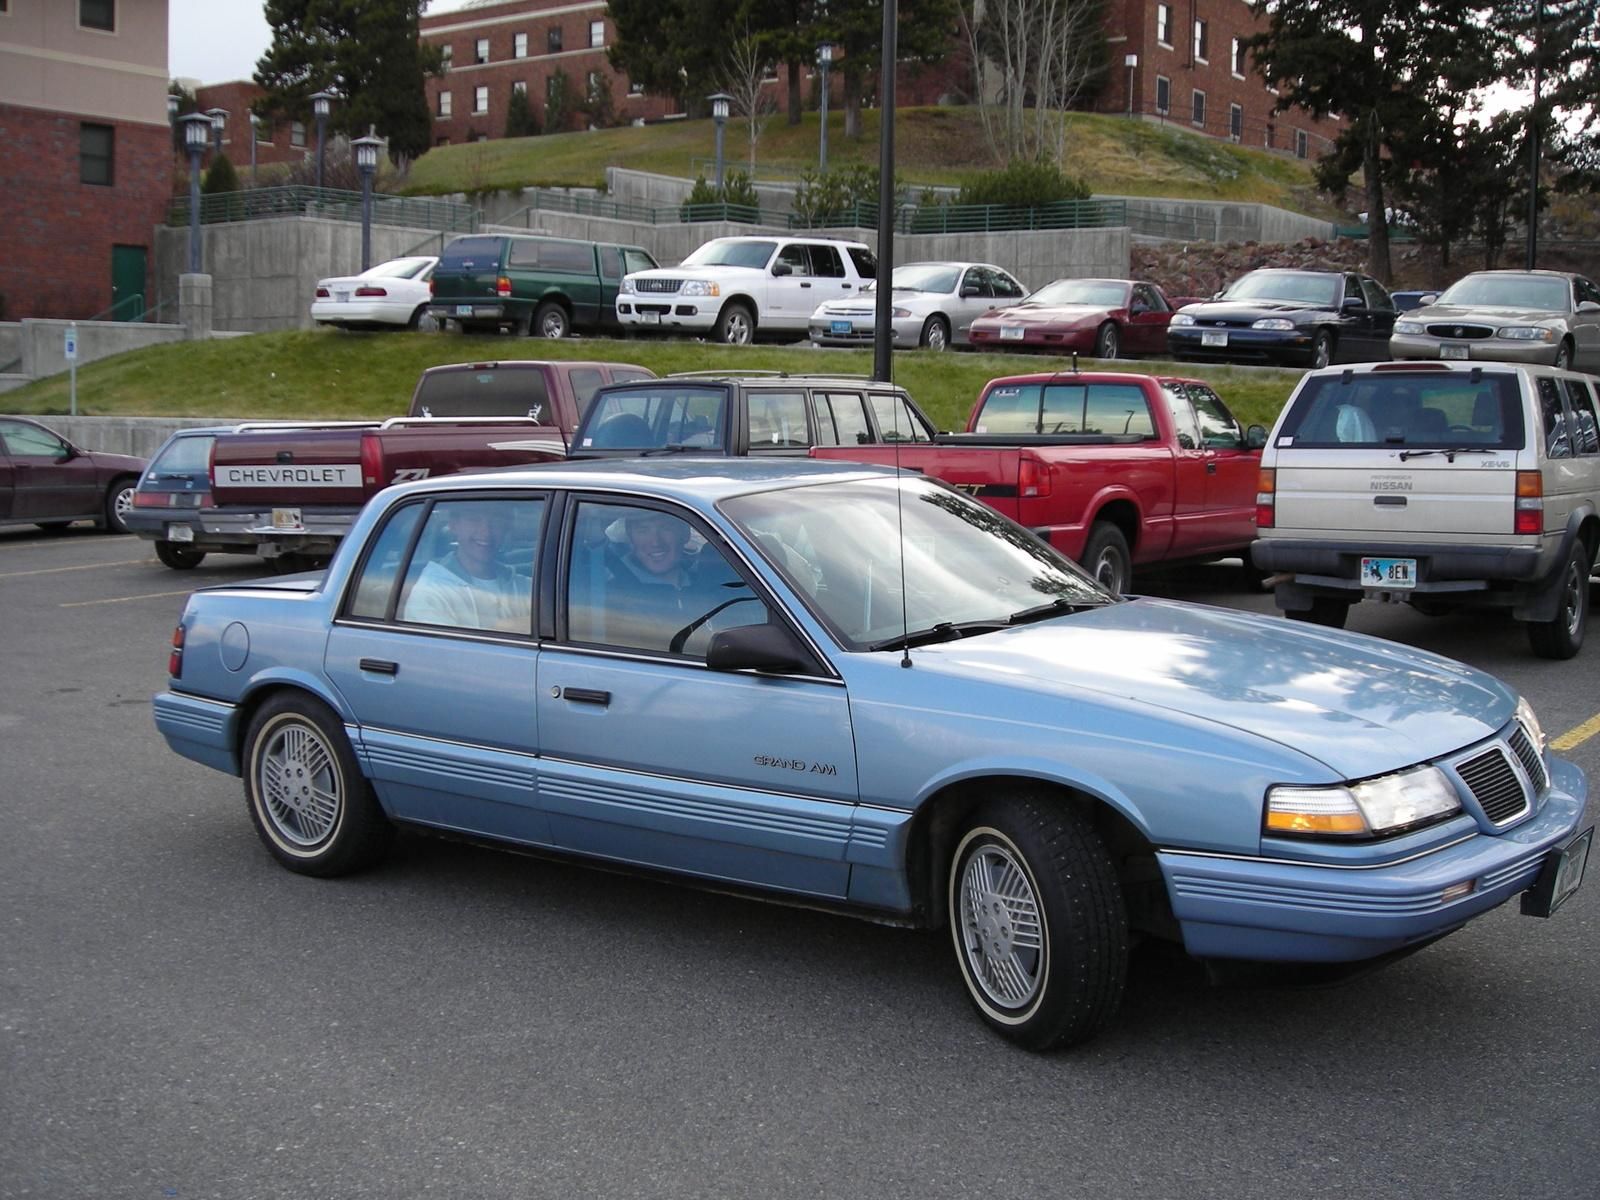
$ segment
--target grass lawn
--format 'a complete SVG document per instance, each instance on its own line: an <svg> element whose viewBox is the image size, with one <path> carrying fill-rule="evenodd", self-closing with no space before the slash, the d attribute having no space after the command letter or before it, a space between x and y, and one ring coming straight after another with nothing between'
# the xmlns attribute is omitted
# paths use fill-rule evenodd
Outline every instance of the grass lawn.
<svg viewBox="0 0 1600 1200"><path fill-rule="evenodd" d="M77 386L78 412L89 415L350 419L404 414L420 371L435 364L512 358L593 359L638 363L662 375L676 371L735 368L870 375L873 364L870 350L820 350L778 346L732 347L673 340L537 339L433 333L357 333L320 329L163 345L130 352L79 367ZM961 429L983 383L999 375L1070 369L1071 361L1058 356L902 351L893 356L894 377L942 429ZM1179 374L1209 380L1242 421L1270 426L1299 376L1299 371L1120 361L1107 365L1084 359L1083 367L1104 365L1116 370ZM0 412L64 415L69 410L68 379L64 373L0 395Z"/></svg>

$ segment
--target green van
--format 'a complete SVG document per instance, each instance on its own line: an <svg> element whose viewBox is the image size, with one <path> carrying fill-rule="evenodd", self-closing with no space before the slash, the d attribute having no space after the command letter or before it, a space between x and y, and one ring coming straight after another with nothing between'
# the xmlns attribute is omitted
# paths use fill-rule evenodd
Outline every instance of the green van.
<svg viewBox="0 0 1600 1200"><path fill-rule="evenodd" d="M484 234L459 237L445 246L431 280L432 296L427 311L447 327L451 322L465 332L491 332L505 327L517 333L559 338L574 332L621 332L614 313L618 287L624 274L658 266L652 256L640 247L532 235Z"/></svg>

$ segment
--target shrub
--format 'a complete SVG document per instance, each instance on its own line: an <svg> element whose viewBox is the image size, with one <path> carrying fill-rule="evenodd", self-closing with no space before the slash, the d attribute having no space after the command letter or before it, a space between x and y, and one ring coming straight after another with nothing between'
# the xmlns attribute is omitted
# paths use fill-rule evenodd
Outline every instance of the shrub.
<svg viewBox="0 0 1600 1200"><path fill-rule="evenodd" d="M509 138L532 136L540 133L540 127L525 88L514 88L508 102L505 136Z"/></svg>
<svg viewBox="0 0 1600 1200"><path fill-rule="evenodd" d="M201 190L203 195L210 195L240 191L240 185L237 173L226 154L219 153L214 158L204 175Z"/></svg>
<svg viewBox="0 0 1600 1200"><path fill-rule="evenodd" d="M877 171L864 164L856 163L844 168L820 174L810 170L803 171L795 199L795 214L808 227L848 225L876 226L879 201L879 177ZM903 199L904 187L897 177L895 185L897 205Z"/></svg>
<svg viewBox="0 0 1600 1200"><path fill-rule="evenodd" d="M732 170L725 173L724 186L720 190L702 176L698 176L689 195L680 207L680 219L686 222L720 220L739 221L747 223L758 219L759 199L749 176L744 171ZM749 209L750 213L728 212L724 206L742 206Z"/></svg>
<svg viewBox="0 0 1600 1200"><path fill-rule="evenodd" d="M1088 199L1091 194L1089 187L1080 179L1066 176L1055 163L1014 160L1001 170L983 173L963 186L954 203L962 205L983 204L1022 207L1037 207L1061 201Z"/></svg>

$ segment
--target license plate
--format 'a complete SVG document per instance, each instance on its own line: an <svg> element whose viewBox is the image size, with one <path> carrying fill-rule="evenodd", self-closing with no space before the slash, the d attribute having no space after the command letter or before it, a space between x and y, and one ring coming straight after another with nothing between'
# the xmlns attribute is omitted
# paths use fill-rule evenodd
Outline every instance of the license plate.
<svg viewBox="0 0 1600 1200"><path fill-rule="evenodd" d="M654 311L641 311L638 314L640 321L645 324L659 324L661 319L661 314Z"/></svg>
<svg viewBox="0 0 1600 1200"><path fill-rule="evenodd" d="M194 538L194 531L190 526L179 524L167 524L166 529L166 540L173 542L192 542Z"/></svg>
<svg viewBox="0 0 1600 1200"><path fill-rule="evenodd" d="M456 306L455 312L458 317L469 317L473 315L473 306L469 304L460 304Z"/></svg>
<svg viewBox="0 0 1600 1200"><path fill-rule="evenodd" d="M1228 335L1226 331L1203 331L1201 335L1201 345L1208 347L1225 347L1228 343Z"/></svg>
<svg viewBox="0 0 1600 1200"><path fill-rule="evenodd" d="M272 526L275 530L292 531L304 531L301 509L295 508L273 508L272 513Z"/></svg>
<svg viewBox="0 0 1600 1200"><path fill-rule="evenodd" d="M1462 345L1451 345L1447 344L1441 346L1441 359L1464 360L1469 359L1469 347Z"/></svg>
<svg viewBox="0 0 1600 1200"><path fill-rule="evenodd" d="M1025 333L1023 327L1017 326L1002 326L1000 332L1000 338L1003 340L1023 340Z"/></svg>
<svg viewBox="0 0 1600 1200"><path fill-rule="evenodd" d="M852 323L847 320L833 320L830 324L830 331L834 334L850 334L852 331Z"/></svg>
<svg viewBox="0 0 1600 1200"><path fill-rule="evenodd" d="M1592 825L1561 850L1553 852L1548 856L1535 884L1522 897L1522 911L1524 915L1547 917L1551 915L1577 891L1582 882L1594 831Z"/></svg>
<svg viewBox="0 0 1600 1200"><path fill-rule="evenodd" d="M1416 583L1416 560L1408 558L1393 558L1363 557L1361 561L1361 581L1362 587L1384 589L1413 589Z"/></svg>
<svg viewBox="0 0 1600 1200"><path fill-rule="evenodd" d="M334 294L335 298L338 302L348 302L351 294L350 291L336 290Z"/></svg>

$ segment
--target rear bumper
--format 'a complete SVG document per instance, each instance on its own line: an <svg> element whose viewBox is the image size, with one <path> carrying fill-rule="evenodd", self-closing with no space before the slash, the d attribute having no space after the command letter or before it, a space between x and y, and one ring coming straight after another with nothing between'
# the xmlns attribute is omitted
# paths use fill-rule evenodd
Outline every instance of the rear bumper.
<svg viewBox="0 0 1600 1200"><path fill-rule="evenodd" d="M315 509L289 506L284 508L264 507L258 508L201 510L201 527L196 539L213 539L233 545L261 547L268 558L280 553L331 553L348 533L360 509ZM298 528L275 520L275 513L297 512L301 515Z"/></svg>
<svg viewBox="0 0 1600 1200"><path fill-rule="evenodd" d="M153 715L157 729L172 750L184 757L236 776L241 770L236 747L238 743L238 710L236 705L176 692L161 692L153 697Z"/></svg>
<svg viewBox="0 0 1600 1200"><path fill-rule="evenodd" d="M335 325L354 325L387 324L407 325L416 306L401 301L353 300L342 303L330 300L319 300L312 304L310 314L314 322Z"/></svg>
<svg viewBox="0 0 1600 1200"><path fill-rule="evenodd" d="M513 299L487 300L481 300L443 302L435 301L428 303L427 312L437 320L480 321L492 321L499 322L515 320L531 311L531 303L519 302Z"/></svg>
<svg viewBox="0 0 1600 1200"><path fill-rule="evenodd" d="M1270 573L1293 573L1296 584L1311 588L1359 593L1396 590L1364 585L1359 574L1362 557L1414 558L1417 562L1417 586L1404 590L1412 594L1453 593L1487 589L1493 582L1528 583L1542 579L1556 558L1539 545L1513 546L1392 542L1376 539L1372 542L1333 542L1261 536L1250 547L1255 566Z"/></svg>
<svg viewBox="0 0 1600 1200"><path fill-rule="evenodd" d="M1268 859L1163 851L1157 855L1188 952L1197 956L1292 962L1347 962L1379 957L1446 934L1533 886L1550 852L1564 847L1578 830L1586 799L1585 776L1571 763L1551 758L1551 786L1537 815L1497 836L1479 834L1408 861L1370 869L1337 868ZM1470 882L1473 890L1457 899L1445 900L1446 889Z"/></svg>

